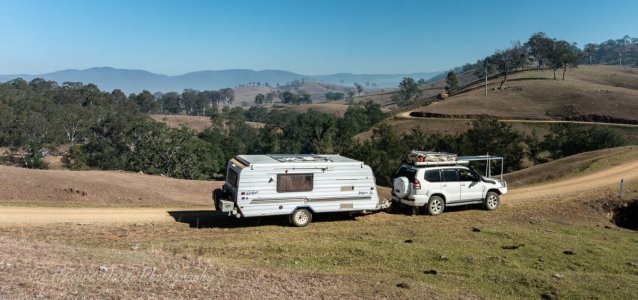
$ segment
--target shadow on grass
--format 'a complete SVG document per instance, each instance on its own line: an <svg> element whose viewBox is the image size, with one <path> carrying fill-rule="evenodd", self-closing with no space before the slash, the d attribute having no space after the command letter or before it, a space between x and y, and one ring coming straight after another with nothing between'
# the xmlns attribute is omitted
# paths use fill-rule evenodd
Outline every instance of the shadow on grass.
<svg viewBox="0 0 638 300"><path fill-rule="evenodd" d="M482 204L471 204L469 205L447 207L444 208L443 214L459 212L471 210L484 210ZM413 207L405 205L403 207L399 207L395 204L393 204L393 207L385 212L389 214L400 215L414 215ZM426 209L421 206L418 210L418 215L428 215Z"/></svg>
<svg viewBox="0 0 638 300"><path fill-rule="evenodd" d="M246 218L237 219L236 217L228 216L228 214L211 210L191 210L187 211L168 211L168 213L176 222L188 224L192 228L236 228L262 226L272 225L277 226L290 226L288 220L288 216L274 216ZM347 221L354 221L357 215L346 214L342 213L328 213L324 214L313 214L312 223Z"/></svg>

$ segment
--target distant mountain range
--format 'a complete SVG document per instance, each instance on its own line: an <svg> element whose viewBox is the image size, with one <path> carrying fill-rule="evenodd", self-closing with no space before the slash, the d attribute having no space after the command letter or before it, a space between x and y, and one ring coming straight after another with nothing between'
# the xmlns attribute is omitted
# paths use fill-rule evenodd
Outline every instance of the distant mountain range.
<svg viewBox="0 0 638 300"><path fill-rule="evenodd" d="M19 77L29 81L37 77L55 81L61 84L68 81L73 82L91 83L95 84L104 91L111 91L115 89L120 89L127 93L133 92L137 93L143 90L148 90L152 92L158 92L181 91L188 88L199 90L214 90L253 83L268 84L274 87L278 84L284 85L295 80L305 80L349 86L359 83L365 86L382 88L397 87L403 77L411 77L417 80L422 78L427 80L441 72L430 72L403 74L361 74L341 73L330 75L303 75L287 71L275 70L266 70L258 71L243 69L237 69L213 71L199 71L176 76L169 76L157 74L142 70L117 69L108 67L100 67L81 70L71 69L36 75L22 74L0 75L0 82L5 82Z"/></svg>

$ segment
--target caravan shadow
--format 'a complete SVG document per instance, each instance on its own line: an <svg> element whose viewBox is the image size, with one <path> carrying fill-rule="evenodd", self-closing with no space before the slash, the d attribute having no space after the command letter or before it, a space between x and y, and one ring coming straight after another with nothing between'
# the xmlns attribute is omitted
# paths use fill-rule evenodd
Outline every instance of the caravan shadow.
<svg viewBox="0 0 638 300"><path fill-rule="evenodd" d="M176 222L188 224L192 228L236 228L262 226L274 225L275 226L290 226L288 222L288 216L271 216L265 217L243 218L239 219L230 216L226 213L219 212L212 210L189 210L187 211L168 211L168 213ZM310 227L313 223L342 221L353 221L357 215L329 213L331 214L314 214Z"/></svg>

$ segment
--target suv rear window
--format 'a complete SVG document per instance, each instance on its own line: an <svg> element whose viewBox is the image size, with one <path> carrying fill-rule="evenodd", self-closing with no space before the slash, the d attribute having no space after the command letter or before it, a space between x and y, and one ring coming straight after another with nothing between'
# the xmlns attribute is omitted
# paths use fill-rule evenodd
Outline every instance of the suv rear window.
<svg viewBox="0 0 638 300"><path fill-rule="evenodd" d="M409 181L411 181L415 178L416 174L416 170L411 168L402 166L397 172L394 177L394 178L403 177L407 177Z"/></svg>
<svg viewBox="0 0 638 300"><path fill-rule="evenodd" d="M438 169L436 170L429 170L424 173L424 179L429 182L440 182L441 180L440 173Z"/></svg>
<svg viewBox="0 0 638 300"><path fill-rule="evenodd" d="M443 179L446 182L452 182L459 181L457 169L443 169L441 171Z"/></svg>

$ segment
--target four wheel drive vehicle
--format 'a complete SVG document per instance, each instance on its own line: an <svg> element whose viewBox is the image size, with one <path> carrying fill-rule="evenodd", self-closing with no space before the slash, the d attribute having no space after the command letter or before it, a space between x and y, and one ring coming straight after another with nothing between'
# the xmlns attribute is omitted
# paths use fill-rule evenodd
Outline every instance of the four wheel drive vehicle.
<svg viewBox="0 0 638 300"><path fill-rule="evenodd" d="M461 165L470 163L466 160L459 160L454 156L444 153L445 158L440 159L432 158L426 156L438 156L439 153L419 152L427 157L418 160L410 159L411 163L403 164L399 169L394 177L392 195L393 202L417 208L423 208L431 215L437 215L443 212L445 207L475 204L483 204L487 210L495 210L500 205L500 195L507 193L507 186L505 181L488 178L482 176L472 169ZM474 157L474 160L481 160Z"/></svg>
<svg viewBox="0 0 638 300"><path fill-rule="evenodd" d="M333 212L346 212L353 213L385 209L391 203L380 203L372 170L362 162L338 155L238 155L227 163L226 181L221 189L213 190L214 207L219 211L226 212L239 218L280 215L288 215L290 223L295 226L304 226L311 222L313 214Z"/></svg>

